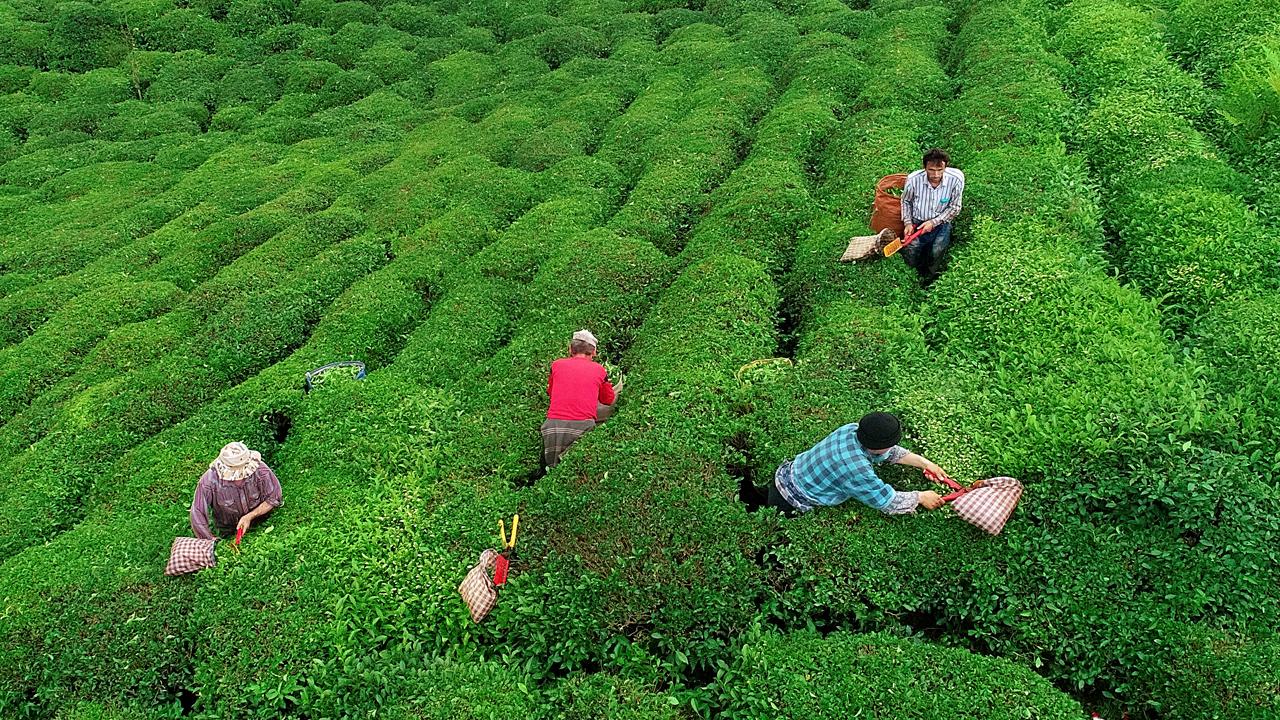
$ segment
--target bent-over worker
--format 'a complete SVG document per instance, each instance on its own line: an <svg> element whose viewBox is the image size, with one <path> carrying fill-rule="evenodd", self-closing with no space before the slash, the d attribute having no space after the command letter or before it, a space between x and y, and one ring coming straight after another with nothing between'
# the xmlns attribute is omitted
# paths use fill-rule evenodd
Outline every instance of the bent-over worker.
<svg viewBox="0 0 1280 720"><path fill-rule="evenodd" d="M242 442L231 442L224 446L219 454L199 480L190 509L190 523L195 537L203 539L215 539L209 524L209 512L212 508L214 521L220 533L228 533L241 529L247 530L254 521L267 515L282 504L282 488L274 472L262 460L260 453L251 450Z"/></svg>
<svg viewBox="0 0 1280 720"><path fill-rule="evenodd" d="M873 466L886 462L907 465L945 475L936 463L898 446L902 434L899 419L889 413L873 412L852 423L840 427L809 450L782 464L777 470L768 494L768 505L788 515L806 512L820 506L834 506L852 498L886 514L894 515L914 512L919 505L934 510L943 504L941 496L933 491L898 491L877 477Z"/></svg>
<svg viewBox="0 0 1280 720"><path fill-rule="evenodd" d="M569 356L552 362L548 385L550 404L546 419L540 428L543 441L543 462L546 468L554 467L573 443L597 425L599 407L613 405L616 400L615 389L608 380L605 368L594 360L597 352L597 340L587 329L573 333L569 349Z"/></svg>
<svg viewBox="0 0 1280 720"><path fill-rule="evenodd" d="M901 249L905 263L915 268L926 286L938 276L947 249L951 242L952 223L961 211L965 179L962 171L949 166L950 158L945 151L934 147L923 155L923 169L910 173L906 179L901 200L901 213L905 236L909 236L917 229L923 230L922 235Z"/></svg>

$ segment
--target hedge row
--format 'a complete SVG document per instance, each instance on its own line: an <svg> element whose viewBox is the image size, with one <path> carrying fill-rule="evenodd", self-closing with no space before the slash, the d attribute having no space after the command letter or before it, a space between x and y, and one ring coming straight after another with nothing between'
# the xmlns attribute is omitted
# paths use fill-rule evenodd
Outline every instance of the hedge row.
<svg viewBox="0 0 1280 720"><path fill-rule="evenodd" d="M440 281L450 261L463 259L487 241L487 236L455 231L447 234L431 233L399 246L396 261L356 285L331 305L306 346L287 359L218 399L194 416L121 459L114 473L130 479L122 485L100 488L95 498L101 506L123 508L124 515L89 520L54 542L70 543L94 533L140 524L150 528L142 547L121 550L129 554L144 553L141 559L118 561L116 566L138 568L128 579L86 571L111 587L138 587L148 594L166 586L154 585L154 568L162 561L166 537L181 532L185 514L174 511L188 502L189 482L173 482L204 461L226 437L239 437L264 450L288 485L288 513L301 512L296 521L310 514L317 518L314 525L303 523L296 533L277 534L292 557L304 548L317 548L316 532L332 539L327 508L344 507L356 532L384 525L380 519L355 510L367 502L386 503L384 494L363 495L371 467L421 470L423 459L416 454L422 443L411 441L414 436L428 437L432 408L448 414L457 405L440 391L411 391L416 384L379 385L372 380L355 388L377 388L373 401L352 408L350 394L341 391L303 403L297 387L302 371L338 357L359 357L375 365L390 359L387 353L399 345L417 316L425 293L429 298L449 284ZM77 647L90 649L85 656L64 655L61 662L44 669L48 686L66 687L62 668L88 667L87 677L104 692L127 692L138 686L149 698L173 695L183 688L209 686L200 705L211 716L227 711L217 683L263 669L252 652L226 665L216 661L193 671L182 663L186 653L173 653L174 642L194 643L200 631L186 632L185 616L191 613L195 599L186 592L172 599L177 605L172 614L162 614L133 638L146 638L151 650L132 649L136 670L123 682L93 658L109 659L114 653L102 649L115 643L106 625L91 624ZM485 177L485 164L473 165L477 173L470 179L459 175L465 166L446 166L416 194L423 213L448 207L449 201L469 197L474 218L488 214L487 225L498 228L512 202L501 184L512 180L501 175ZM299 609L281 621L302 630L287 647L289 657L310 666L317 653L300 649L319 638L332 648L327 632L335 626L318 624L316 615L334 606L328 589L350 587L352 578L323 584L324 575L307 569L300 575L280 576L275 565L267 563L269 572L257 581L263 588L286 587L302 578L314 577L320 604ZM371 423L380 427L379 441L356 452L356 463L343 464L342 453L354 436L341 417L359 425ZM212 603L194 606L196 628L205 628L210 615L223 612L226 593L220 588L208 590ZM242 702L262 710L277 708L282 699L267 686L254 686ZM405 169L394 164L362 182L359 190L367 191L379 184L405 182ZM381 538L392 528L368 534L370 554L385 555ZM356 565L370 582L386 580L373 562L367 567ZM332 666L318 670L322 687L333 668L346 668L344 657L335 657ZM221 658L230 648L217 642L204 656ZM294 455L274 453L279 441L290 439ZM333 689L346 702L363 690ZM476 191L467 197L456 192L456 184L465 182ZM386 408L397 404L404 408L394 421L386 416ZM73 616L91 611L87 605L64 609ZM453 525L438 523L443 538L451 537ZM161 505L135 509L138 497ZM449 367L462 367L467 357L449 358ZM429 343L457 330L451 323L440 336L424 339ZM382 225L395 218L370 210ZM49 627L38 617L27 620L36 628ZM363 204L358 192L342 202ZM333 698L309 700L324 708ZM420 397L416 403L402 404L401 397ZM436 572L446 582L456 582L456 578ZM422 578L415 573L405 576L416 583ZM177 635L177 640L160 641L166 634ZM403 510L418 512L412 503ZM18 557L33 558L31 550ZM444 607L457 612L454 602ZM397 457L384 455L393 448ZM435 152L420 145L421 152Z"/></svg>
<svg viewBox="0 0 1280 720"><path fill-rule="evenodd" d="M177 206L199 204L154 228L170 210L162 209L158 217L147 218L147 208L137 205L141 218L118 217L124 229L108 222L102 233L91 233L85 238L84 255L98 257L76 272L28 287L3 299L5 324L0 325L0 338L13 343L30 333L62 304L79 294L125 275L144 280L167 281L188 288L246 250L309 214L327 207L343 184L353 179L351 174L314 168L314 157L298 154L279 163L257 168L256 163L245 163L235 172L228 168L223 177L237 182L235 188L200 194L201 184L225 166L220 162L166 194ZM228 165L239 164L253 154L252 147L240 152L228 151L224 160ZM290 187L308 171L309 177L297 187ZM41 268L41 272L57 272L54 268ZM199 243L190 242L194 233Z"/></svg>
<svg viewBox="0 0 1280 720"><path fill-rule="evenodd" d="M1243 0L1229 0L1225 2L1211 2L1207 0L1177 0L1169 3L1169 12L1163 19L1164 34L1175 57L1188 69L1210 83L1222 82L1221 74L1246 50L1260 38L1280 32L1280 5L1270 0L1259 2L1247 2Z"/></svg>
<svg viewBox="0 0 1280 720"><path fill-rule="evenodd" d="M1178 676L1154 669L1187 651L1180 639L1165 643L1132 628L1199 624L1196 631L1244 640L1242 620L1276 602L1253 578L1267 575L1267 538L1274 536L1274 523L1259 513L1271 491L1251 477L1241 457L1217 455L1195 447L1205 405L1191 371L1176 361L1160 330L1153 306L1109 278L1098 254L1096 212L1081 166L1066 158L1048 123L1013 147L990 146L965 162L970 187L978 188L1006 178L1055 177L1059 187L1029 208L1016 183L989 190L968 203L974 213L967 245L930 295L931 337L947 363L924 375L902 377L897 390L933 458L963 478L1007 473L1021 477L1029 488L1018 511L1028 522L1011 524L999 543L953 562L932 581L919 576L884 589L895 593L921 585L959 584L961 591L932 599L943 630L963 634L981 646L1037 666L1054 680L1112 695L1131 710L1143 705L1171 710L1185 701ZM1022 77L990 73L987 61L1002 57L1010 67L1034 68L1045 59L1045 37L1032 5L1014 2L972 6L967 21L984 32L961 36L956 65L963 92L989 94ZM1221 716L1247 716L1266 696L1224 673L1209 695ZM1222 494L1254 497L1227 526L1213 510ZM1030 98L1051 94L1052 73L1033 72L1044 86ZM984 127L974 126L968 141L983 137ZM1196 585L1194 597L1174 589Z"/></svg>
<svg viewBox="0 0 1280 720"><path fill-rule="evenodd" d="M1211 305L1243 290L1276 286L1268 270L1280 246L1237 195L1241 178L1218 157L1208 140L1193 127L1200 85L1169 61L1162 46L1150 42L1159 32L1148 14L1120 2L1088 1L1068 4L1053 44L1073 63L1072 81L1075 93L1090 104L1073 138L1106 186L1108 220L1118 239L1115 253L1126 274L1149 296L1159 298L1171 324L1180 331L1199 318ZM1147 82L1159 77L1158 86Z"/></svg>
<svg viewBox="0 0 1280 720"><path fill-rule="evenodd" d="M764 73L752 67L705 74L689 95L681 97L681 104L688 108L688 113L655 139L655 150L645 164L647 171L637 182L621 209L610 221L609 226L620 234L647 240L669 255L679 251L694 220L707 204L706 194L727 175L740 158L739 151L751 126L767 106L771 86Z"/></svg>
<svg viewBox="0 0 1280 720"><path fill-rule="evenodd" d="M35 333L16 346L0 352L0 423L6 422L22 407L43 390L74 371L80 358L110 331L122 325L146 320L169 310L182 293L171 283L120 283L80 296L65 305Z"/></svg>
<svg viewBox="0 0 1280 720"><path fill-rule="evenodd" d="M1240 197L1241 177L1216 155L1209 141L1168 104L1167 91L1157 96L1138 93L1121 80L1092 86L1081 83L1080 92L1096 101L1079 130L1079 141L1089 143L1090 161L1114 193L1108 209L1121 244L1120 253L1126 270L1145 291L1163 299L1177 328L1186 331L1191 341L1204 336L1210 384L1225 407L1256 407L1242 418L1222 412L1219 445L1254 455L1259 469L1271 473L1280 457L1273 452L1256 453L1255 438L1266 444L1272 437L1277 412L1265 373L1236 371L1269 359L1262 340L1268 333L1265 315L1239 313L1240 326L1229 330L1215 325L1216 306L1271 302L1280 288L1271 269L1280 243ZM1142 13L1111 3L1075 3L1066 10L1066 21L1054 41L1085 64L1117 54L1123 62L1171 66L1159 47L1138 44L1133 34L1150 30L1150 20ZM1232 333L1258 339L1240 347L1244 355L1224 356L1219 336ZM1103 24L1109 25L1101 41L1095 31Z"/></svg>
<svg viewBox="0 0 1280 720"><path fill-rule="evenodd" d="M843 718L852 707L876 717L940 718L951 717L1004 719L1013 717L1078 718L1083 714L1080 706L1029 670L995 659L885 634L858 635L840 632L823 637L809 632L788 635L764 633L749 641L734 662L719 672L714 686L725 708L717 715L728 720L762 718Z"/></svg>
<svg viewBox="0 0 1280 720"><path fill-rule="evenodd" d="M55 425L61 432L45 438L7 463L12 479L0 501L8 517L19 518L11 532L0 533L0 555L7 556L68 527L78 519L85 494L100 479L98 470L138 441L183 418L226 386L247 378L301 343L321 311L345 286L386 260L381 242L360 235L343 242L360 228L341 217L334 224L321 217L304 232L288 233L220 273L213 281L195 289L175 312L183 313L189 338L167 358L91 387L66 405ZM205 299L222 306L207 315L201 311ZM221 294L210 285L219 281L235 293ZM285 265L272 274L272 260ZM52 463L58 470L51 471L43 464Z"/></svg>
<svg viewBox="0 0 1280 720"><path fill-rule="evenodd" d="M534 208L496 241L514 249L535 238L548 249L535 255L530 283L522 289L505 278L486 279L484 273L501 254L482 252L444 277L442 295L389 371L377 374L385 387L353 416L342 405L316 408L298 428L312 428L313 436L297 437L295 463L281 466L336 489L389 481L369 476L371 467L381 468L406 486L390 495L406 499L400 511L389 507L384 486L367 498L383 508L384 516L375 519L353 512L350 525L369 561L341 567L342 581L327 582L325 571L306 584L306 596L294 596L288 577L314 575L253 568L254 583L272 594L263 599L288 605L279 623L308 630L285 635L272 654L305 675L295 696L300 706L338 713L388 705L392 699L414 691L413 669L424 652L464 655L476 651L475 634L452 590L474 551L492 542L492 520L513 503L502 486L536 472L539 458L533 424L544 406L545 363L564 343L565 328L591 324L606 343L618 343L633 314L643 311L667 263L649 245L623 242L609 233L573 231L599 222L599 208L576 215L560 213L573 195ZM377 441L356 453L379 453L376 464L316 452L317 448L347 444L348 430L332 418L352 417L378 422L394 399L407 393L442 398L439 412L414 407L393 415L409 424L402 430L386 427ZM212 698L227 695L220 688L253 679L278 677L280 671L262 665L257 655L236 650L242 643L227 638L211 643L210 652L223 659L209 662L209 675L200 679ZM335 590L345 593L368 582L377 592L352 593L350 618L309 628L333 605ZM239 711L217 699L219 712L271 712L277 707L268 693L253 693ZM196 609L213 621L226 610L219 601ZM386 565L386 546L402 543L406 554ZM229 627L227 634L254 636L261 629ZM311 535L291 538L300 547L315 544ZM424 543L416 533L428 526L435 539ZM510 329L518 330L499 347L490 345ZM401 511L413 517L388 524L388 516ZM448 393L429 388L437 382L451 388ZM424 503L433 510L418 519Z"/></svg>

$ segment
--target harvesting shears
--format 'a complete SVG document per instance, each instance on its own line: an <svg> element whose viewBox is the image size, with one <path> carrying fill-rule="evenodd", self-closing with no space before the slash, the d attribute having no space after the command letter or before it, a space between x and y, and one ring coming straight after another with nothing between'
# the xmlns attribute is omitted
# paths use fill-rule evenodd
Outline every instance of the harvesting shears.
<svg viewBox="0 0 1280 720"><path fill-rule="evenodd" d="M510 540L507 538L505 522L499 518L499 529L503 548L496 560L493 582L497 586L505 585L509 567L510 557L513 556L519 527L519 515L515 514L512 520Z"/></svg>
<svg viewBox="0 0 1280 720"><path fill-rule="evenodd" d="M975 482L967 488L963 486L948 476L944 473L939 473L928 470L924 470L925 477L933 482L945 485L955 491L942 497L943 502L950 502L958 498L969 491L982 486L983 481L981 480Z"/></svg>
<svg viewBox="0 0 1280 720"><path fill-rule="evenodd" d="M240 549L240 544L245 532L245 528L239 527L237 530L236 536L232 546L235 552L239 553Z"/></svg>
<svg viewBox="0 0 1280 720"><path fill-rule="evenodd" d="M903 239L895 239L885 246L883 253L885 257L890 257L924 233L923 226Z"/></svg>

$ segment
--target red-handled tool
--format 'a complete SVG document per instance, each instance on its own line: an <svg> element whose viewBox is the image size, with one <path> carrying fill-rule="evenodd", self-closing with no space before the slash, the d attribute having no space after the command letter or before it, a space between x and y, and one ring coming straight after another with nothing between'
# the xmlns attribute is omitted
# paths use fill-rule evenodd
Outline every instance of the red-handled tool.
<svg viewBox="0 0 1280 720"><path fill-rule="evenodd" d="M902 240L895 240L886 245L883 252L885 257L890 257L924 233L923 226Z"/></svg>
<svg viewBox="0 0 1280 720"><path fill-rule="evenodd" d="M982 481L978 481L966 488L943 473L936 473L926 469L924 473L927 478L935 482L944 484L956 491L942 497L943 502L950 502L958 498L971 490L975 489L982 486Z"/></svg>
<svg viewBox="0 0 1280 720"><path fill-rule="evenodd" d="M493 578L493 582L495 586L503 586L507 580L509 565L509 561L506 556L499 554L495 561L495 570Z"/></svg>

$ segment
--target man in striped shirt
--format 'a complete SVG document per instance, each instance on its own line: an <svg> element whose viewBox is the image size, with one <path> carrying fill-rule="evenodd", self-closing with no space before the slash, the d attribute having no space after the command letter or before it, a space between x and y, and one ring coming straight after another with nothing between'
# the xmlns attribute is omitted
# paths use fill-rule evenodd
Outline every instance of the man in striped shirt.
<svg viewBox="0 0 1280 720"><path fill-rule="evenodd" d="M946 250L950 246L952 223L961 211L964 186L964 172L949 166L949 156L944 150L933 148L923 155L923 168L908 175L901 200L901 215L907 237L918 229L924 231L921 235L902 249L904 260L918 272L926 285L936 279Z"/></svg>

